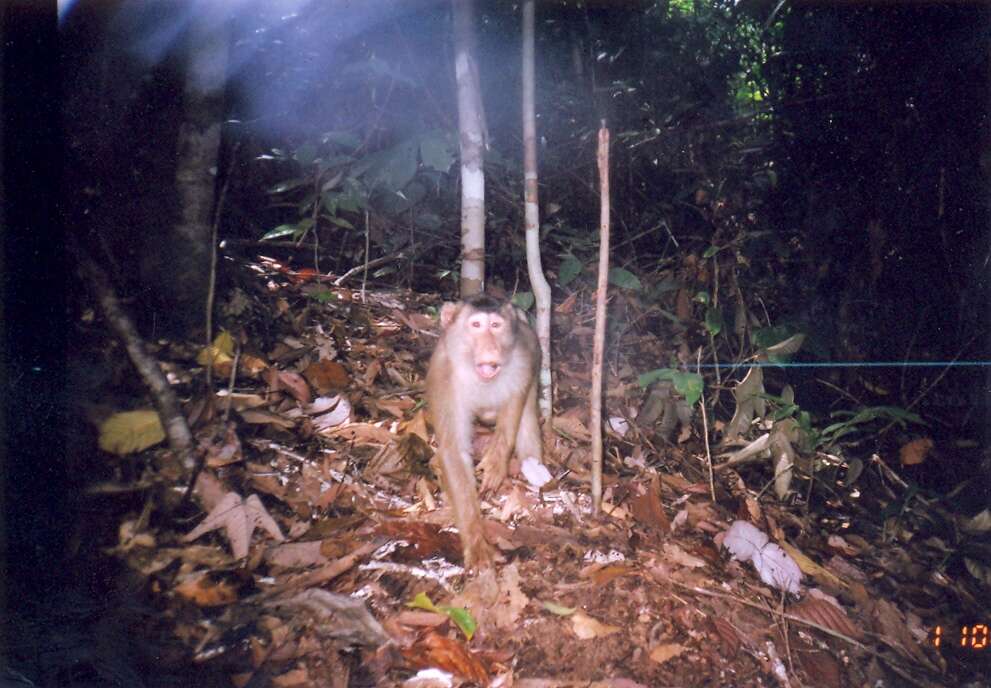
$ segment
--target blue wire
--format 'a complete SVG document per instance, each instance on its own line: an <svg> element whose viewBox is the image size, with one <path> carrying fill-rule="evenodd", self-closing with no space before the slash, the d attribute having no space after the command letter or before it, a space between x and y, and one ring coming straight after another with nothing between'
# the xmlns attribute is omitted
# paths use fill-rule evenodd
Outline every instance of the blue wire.
<svg viewBox="0 0 991 688"><path fill-rule="evenodd" d="M761 368L768 367L791 368L848 368L919 367L991 367L991 361L906 361L902 362L884 361L874 361L872 362L783 362L779 363L769 362L733 363L704 363L697 367L706 368ZM684 368L689 370L697 366L685 364Z"/></svg>

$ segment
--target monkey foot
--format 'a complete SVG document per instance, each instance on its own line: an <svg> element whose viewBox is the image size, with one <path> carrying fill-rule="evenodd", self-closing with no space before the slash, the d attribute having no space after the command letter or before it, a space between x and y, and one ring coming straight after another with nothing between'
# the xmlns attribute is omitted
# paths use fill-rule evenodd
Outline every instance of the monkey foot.
<svg viewBox="0 0 991 688"><path fill-rule="evenodd" d="M465 543L464 550L464 565L466 569L478 571L492 568L497 556L496 551L485 539L480 539L470 544Z"/></svg>
<svg viewBox="0 0 991 688"><path fill-rule="evenodd" d="M492 454L486 454L479 463L479 469L481 473L481 492L494 492L500 485L507 475L508 471L508 462L504 460L500 460Z"/></svg>

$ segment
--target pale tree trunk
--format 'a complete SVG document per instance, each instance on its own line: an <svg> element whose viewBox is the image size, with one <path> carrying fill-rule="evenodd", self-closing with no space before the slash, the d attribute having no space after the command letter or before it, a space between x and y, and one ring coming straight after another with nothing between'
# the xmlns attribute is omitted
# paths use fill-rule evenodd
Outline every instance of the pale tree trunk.
<svg viewBox="0 0 991 688"><path fill-rule="evenodd" d="M529 276L536 303L536 328L541 350L540 391L539 403L542 417L549 421L552 409L552 385L550 361L550 319L551 297L550 288L542 269L540 249L537 156L535 112L535 68L534 41L535 17L534 0L524 0L523 6L522 41L522 99L524 162L525 228L527 263Z"/></svg>
<svg viewBox="0 0 991 688"><path fill-rule="evenodd" d="M177 144L176 187L179 205L179 216L174 229L175 240L185 245L185 250L175 254L182 257L175 265L177 284L188 284L185 295L189 302L181 305L193 308L205 302L209 272L216 176L223 118L224 92L229 48L228 31L229 23L220 19L195 25L188 36L187 60L183 101L183 121L180 127Z"/></svg>
<svg viewBox="0 0 991 688"><path fill-rule="evenodd" d="M602 493L603 450L602 429L603 362L607 311L607 296L610 246L609 142L609 133L604 119L602 121L598 136L597 160L600 180L600 240L598 274L596 297L596 313L593 346L592 386L590 400L590 420L589 427L592 443L591 492L594 513L598 513L601 507Z"/></svg>
<svg viewBox="0 0 991 688"><path fill-rule="evenodd" d="M452 0L454 27L455 66L459 120L462 194L461 233L462 258L460 287L462 298L480 293L484 290L485 267L485 235L484 148L486 144L486 129L475 54L474 25L474 0Z"/></svg>

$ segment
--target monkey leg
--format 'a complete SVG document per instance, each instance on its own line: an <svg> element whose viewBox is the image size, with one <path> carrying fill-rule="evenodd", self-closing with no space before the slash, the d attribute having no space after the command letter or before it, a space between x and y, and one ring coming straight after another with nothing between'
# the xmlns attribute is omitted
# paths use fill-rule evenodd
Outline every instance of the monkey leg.
<svg viewBox="0 0 991 688"><path fill-rule="evenodd" d="M519 425L515 446L517 456L522 460L531 457L542 462L542 445L539 422L539 413L537 401L537 385L535 379L527 395Z"/></svg>
<svg viewBox="0 0 991 688"><path fill-rule="evenodd" d="M520 426L521 417L527 397L524 393L520 393L507 401L497 415L495 432L492 440L479 463L479 469L482 475L481 484L481 492L493 491L497 489L508 473L508 466L509 458L513 451Z"/></svg>

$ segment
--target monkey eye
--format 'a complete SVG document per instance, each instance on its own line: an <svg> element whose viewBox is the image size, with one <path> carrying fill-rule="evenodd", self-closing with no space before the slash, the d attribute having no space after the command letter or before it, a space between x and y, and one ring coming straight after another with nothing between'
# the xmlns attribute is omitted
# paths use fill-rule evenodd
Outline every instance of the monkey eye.
<svg viewBox="0 0 991 688"><path fill-rule="evenodd" d="M476 329L480 329L481 325L480 321L476 320L472 321L471 322L471 326Z"/></svg>
<svg viewBox="0 0 991 688"><path fill-rule="evenodd" d="M490 327L493 329L498 329L502 326L502 322L498 320L494 320L490 323Z"/></svg>

